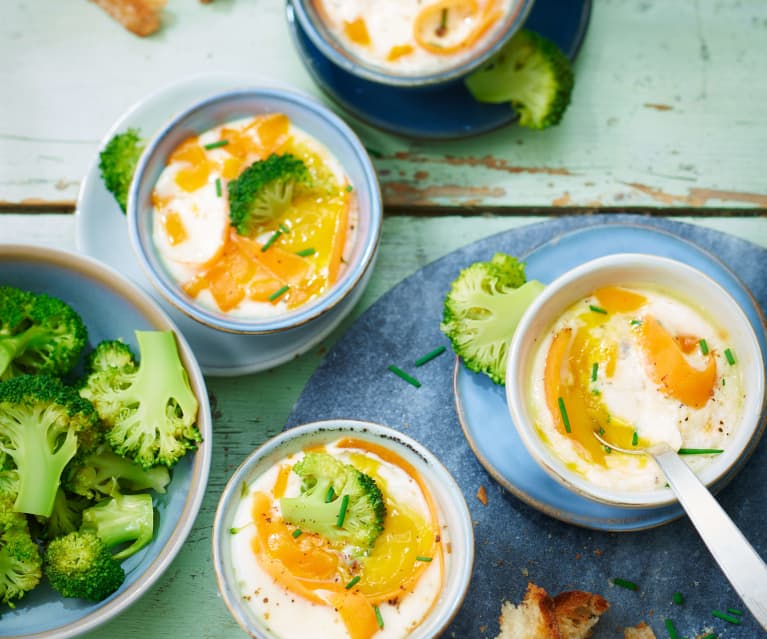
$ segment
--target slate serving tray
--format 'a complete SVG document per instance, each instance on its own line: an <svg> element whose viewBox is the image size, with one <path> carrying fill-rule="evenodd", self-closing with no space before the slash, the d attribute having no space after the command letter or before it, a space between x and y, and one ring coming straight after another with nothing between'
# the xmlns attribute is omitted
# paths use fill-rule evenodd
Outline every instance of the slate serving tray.
<svg viewBox="0 0 767 639"><path fill-rule="evenodd" d="M711 609L744 608L686 517L652 530L616 533L587 530L548 517L506 492L482 467L467 444L457 418L452 390L455 359L447 353L416 371L423 387L415 389L387 371L387 365L410 362L440 344L448 344L439 329L444 294L460 268L500 251L520 256L559 235L581 228L606 224L640 225L675 233L713 254L732 269L750 290L761 308L767 308L767 251L746 241L712 230L659 218L619 214L560 218L491 236L441 258L401 282L366 311L339 340L306 385L287 422L286 428L311 421L340 417L364 419L392 426L419 440L440 458L462 487L475 525L476 556L471 591L444 637L489 639L497 635L502 600L520 601L530 580L554 594L572 588L601 593L612 605L596 629L594 638L622 637L621 628L645 620L660 638L668 636L663 620L671 618L680 635L691 639L714 631L721 639L750 639L767 636L746 611L739 626L711 617ZM767 441L763 440L744 468L717 498L762 556L767 556ZM636 593L610 584L614 576L638 583ZM488 503L484 506L475 495L481 485L487 490ZM673 604L671 595L678 590L686 596L684 605Z"/></svg>

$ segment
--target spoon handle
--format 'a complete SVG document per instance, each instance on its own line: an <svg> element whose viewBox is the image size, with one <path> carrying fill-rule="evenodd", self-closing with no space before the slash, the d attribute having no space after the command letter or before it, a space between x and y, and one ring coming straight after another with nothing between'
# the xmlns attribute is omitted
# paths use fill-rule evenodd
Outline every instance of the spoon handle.
<svg viewBox="0 0 767 639"><path fill-rule="evenodd" d="M653 454L684 509L719 566L747 607L762 627L767 631L767 566L717 501L689 467L673 450Z"/></svg>

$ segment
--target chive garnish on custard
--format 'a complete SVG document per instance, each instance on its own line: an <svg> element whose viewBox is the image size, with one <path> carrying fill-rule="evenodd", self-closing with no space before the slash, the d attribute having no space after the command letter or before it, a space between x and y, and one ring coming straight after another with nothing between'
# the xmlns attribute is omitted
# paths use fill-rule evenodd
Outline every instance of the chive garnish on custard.
<svg viewBox="0 0 767 639"><path fill-rule="evenodd" d="M415 360L415 366L420 366L428 362L437 357L446 351L446 346L440 346L419 358Z"/></svg>
<svg viewBox="0 0 767 639"><path fill-rule="evenodd" d="M421 562L425 562L427 563L432 561L433 559L432 557L420 556L416 556L416 560Z"/></svg>
<svg viewBox="0 0 767 639"><path fill-rule="evenodd" d="M295 254L301 257L308 257L315 254L316 253L316 249L312 248L308 248L297 251Z"/></svg>
<svg viewBox="0 0 767 639"><path fill-rule="evenodd" d="M337 519L337 527L342 529L344 522L345 518L348 507L349 499L349 495L345 494L342 498L340 508Z"/></svg>
<svg viewBox="0 0 767 639"><path fill-rule="evenodd" d="M273 234L261 248L261 251L264 252L268 250L272 245L282 234L282 230L276 230Z"/></svg>
<svg viewBox="0 0 767 639"><path fill-rule="evenodd" d="M571 432L571 427L564 400L562 397L558 397L558 402L559 408L565 428L566 432L569 433Z"/></svg>
<svg viewBox="0 0 767 639"><path fill-rule="evenodd" d="M607 314L607 310L601 307L594 305L589 305L589 309L593 312L601 314Z"/></svg>
<svg viewBox="0 0 767 639"><path fill-rule="evenodd" d="M632 435L632 446L637 446L638 444L638 435L637 431L634 431Z"/></svg>
<svg viewBox="0 0 767 639"><path fill-rule="evenodd" d="M276 300L283 295L290 289L289 285L285 285L273 293L268 297L269 301L274 301Z"/></svg>
<svg viewBox="0 0 767 639"><path fill-rule="evenodd" d="M388 370L396 375L408 383L417 388L421 388L421 383L415 378L396 366L392 365L388 365Z"/></svg>
<svg viewBox="0 0 767 639"><path fill-rule="evenodd" d="M229 140L223 139L215 142L204 145L204 150L212 150L218 148L223 147L229 144Z"/></svg>
<svg viewBox="0 0 767 639"><path fill-rule="evenodd" d="M705 339L700 339L699 344L701 352L704 356L709 354L709 349L707 343Z"/></svg>
<svg viewBox="0 0 767 639"><path fill-rule="evenodd" d="M682 455L712 454L718 454L723 452L723 449L717 449L695 448L680 448L677 452L677 454Z"/></svg>
<svg viewBox="0 0 767 639"><path fill-rule="evenodd" d="M222 187L221 180L220 178L216 178L215 183L215 188L217 197L222 197Z"/></svg>
<svg viewBox="0 0 767 639"><path fill-rule="evenodd" d="M618 586L634 591L638 590L637 584L631 581L620 578L613 578L612 581L614 585Z"/></svg>
<svg viewBox="0 0 767 639"><path fill-rule="evenodd" d="M599 366L598 362L595 362L592 366L591 376L591 380L592 382L596 382L597 381L598 371Z"/></svg>
<svg viewBox="0 0 767 639"><path fill-rule="evenodd" d="M384 623L382 615L380 609L377 605L373 606L377 622L379 628L382 629L384 628Z"/></svg>
<svg viewBox="0 0 767 639"><path fill-rule="evenodd" d="M349 590L350 589L354 587L360 580L361 579L359 575L355 575L345 586L345 589Z"/></svg>
<svg viewBox="0 0 767 639"><path fill-rule="evenodd" d="M335 492L333 486L330 486L327 491L325 498L325 503L330 503L333 499L335 495Z"/></svg>
<svg viewBox="0 0 767 639"><path fill-rule="evenodd" d="M284 233L289 233L290 231L290 230L284 223L280 223L279 225L279 229Z"/></svg>
<svg viewBox="0 0 767 639"><path fill-rule="evenodd" d="M297 538L302 534L302 530L297 528L292 532L292 536L293 538Z"/></svg>
<svg viewBox="0 0 767 639"><path fill-rule="evenodd" d="M734 365L736 361L733 354L732 353L731 349L727 348L726 350L725 348L724 354L727 360L730 365Z"/></svg>
<svg viewBox="0 0 767 639"><path fill-rule="evenodd" d="M633 326L638 326L642 324L641 320L635 319L634 319L630 321L630 325Z"/></svg>

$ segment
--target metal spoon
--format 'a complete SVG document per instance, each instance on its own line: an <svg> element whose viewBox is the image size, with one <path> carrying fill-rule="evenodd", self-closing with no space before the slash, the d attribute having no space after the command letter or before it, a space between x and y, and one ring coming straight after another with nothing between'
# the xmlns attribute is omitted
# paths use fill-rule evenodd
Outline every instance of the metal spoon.
<svg viewBox="0 0 767 639"><path fill-rule="evenodd" d="M616 451L628 454L647 454L653 457L664 473L670 486L714 558L746 606L763 628L767 631L767 566L739 529L696 475L671 447L664 443L656 444L648 448L631 450L617 447L594 431L594 437L604 445Z"/></svg>

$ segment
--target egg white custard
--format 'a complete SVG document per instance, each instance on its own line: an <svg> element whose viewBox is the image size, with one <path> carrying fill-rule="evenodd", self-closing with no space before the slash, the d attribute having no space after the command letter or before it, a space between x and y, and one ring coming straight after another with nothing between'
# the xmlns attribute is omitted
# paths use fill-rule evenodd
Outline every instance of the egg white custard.
<svg viewBox="0 0 767 639"><path fill-rule="evenodd" d="M242 489L240 501L234 517L230 537L235 573L241 595L256 616L279 637L300 639L321 635L325 639L400 639L409 636L424 620L438 600L449 559L449 535L426 484L412 466L391 451L379 445L352 438L345 438L324 446L322 450L341 462L349 464L375 480L382 493L386 507L383 530L370 551L361 554L352 548L334 545L321 535L298 529L283 519L280 499L300 494L302 481L292 470L306 455L302 452L283 459Z"/></svg>
<svg viewBox="0 0 767 639"><path fill-rule="evenodd" d="M535 353L529 399L538 434L565 464L594 484L621 491L646 491L663 487L666 479L650 456L624 455L602 445L592 436L595 431L620 448L645 447L661 441L686 454L684 459L695 469L700 469L726 448L740 421L745 397L737 353L732 351L727 330L713 321L709 315L664 290L644 286L620 287L604 287L569 307L543 337Z"/></svg>

